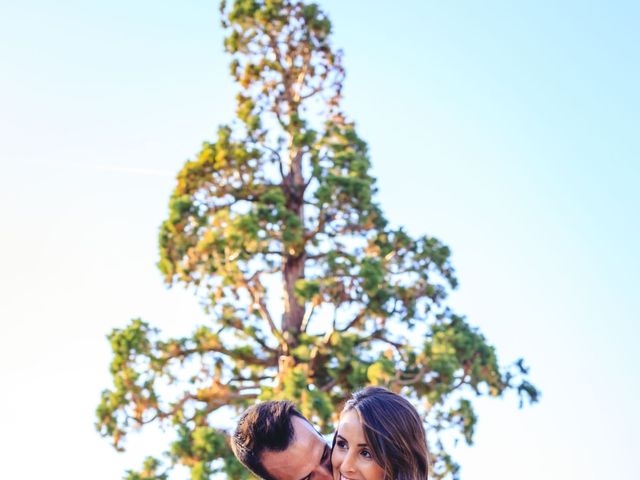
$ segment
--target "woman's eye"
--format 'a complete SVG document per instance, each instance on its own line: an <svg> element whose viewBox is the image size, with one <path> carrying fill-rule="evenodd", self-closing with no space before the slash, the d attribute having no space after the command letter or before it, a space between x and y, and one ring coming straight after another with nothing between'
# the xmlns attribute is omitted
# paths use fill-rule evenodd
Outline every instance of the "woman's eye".
<svg viewBox="0 0 640 480"><path fill-rule="evenodd" d="M346 448L346 442L341 440L338 440L336 443L336 445L337 447L343 449L341 448Z"/></svg>
<svg viewBox="0 0 640 480"><path fill-rule="evenodd" d="M372 458L372 457L371 453L367 450L362 450L360 454L366 458Z"/></svg>

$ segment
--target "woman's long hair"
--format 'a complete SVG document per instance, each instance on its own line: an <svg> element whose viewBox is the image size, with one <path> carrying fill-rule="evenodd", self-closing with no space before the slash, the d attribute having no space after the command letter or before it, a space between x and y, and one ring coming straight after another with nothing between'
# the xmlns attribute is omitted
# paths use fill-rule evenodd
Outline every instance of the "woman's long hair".
<svg viewBox="0 0 640 480"><path fill-rule="evenodd" d="M385 480L427 480L429 469L429 455L423 423L415 408L407 399L384 388L378 387L368 387L353 394L351 398L346 402L343 412L355 410L360 420L366 441L372 451L373 459L385 470Z"/></svg>

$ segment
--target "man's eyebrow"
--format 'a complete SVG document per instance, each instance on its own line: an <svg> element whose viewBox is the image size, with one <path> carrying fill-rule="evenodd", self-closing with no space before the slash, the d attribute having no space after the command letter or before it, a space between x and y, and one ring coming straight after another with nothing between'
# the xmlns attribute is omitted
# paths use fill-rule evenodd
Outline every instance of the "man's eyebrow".
<svg viewBox="0 0 640 480"><path fill-rule="evenodd" d="M329 446L325 442L325 448L324 446L323 452L321 457L321 461L325 459L328 453L329 455L331 451L331 450Z"/></svg>

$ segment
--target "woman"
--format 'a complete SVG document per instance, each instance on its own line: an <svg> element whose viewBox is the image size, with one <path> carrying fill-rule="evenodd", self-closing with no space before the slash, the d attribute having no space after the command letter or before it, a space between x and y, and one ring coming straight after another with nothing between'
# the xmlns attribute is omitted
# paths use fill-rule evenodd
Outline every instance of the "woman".
<svg viewBox="0 0 640 480"><path fill-rule="evenodd" d="M429 455L422 422L416 410L408 400L386 389L378 387L368 387L358 392L354 393L343 409L333 444L332 455L333 476L335 480L426 480L428 476Z"/></svg>

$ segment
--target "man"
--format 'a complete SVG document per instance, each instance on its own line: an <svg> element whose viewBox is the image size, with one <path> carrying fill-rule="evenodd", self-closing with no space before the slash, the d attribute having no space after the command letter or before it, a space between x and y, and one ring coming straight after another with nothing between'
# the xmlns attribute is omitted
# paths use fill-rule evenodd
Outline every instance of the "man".
<svg viewBox="0 0 640 480"><path fill-rule="evenodd" d="M321 436L300 412L294 406L291 401L269 401L251 406L242 414L231 442L233 452L241 463L256 475L265 480L332 480L331 465L331 452L329 447Z"/></svg>

